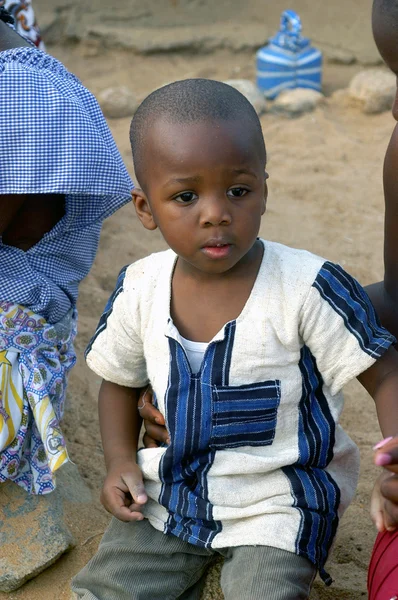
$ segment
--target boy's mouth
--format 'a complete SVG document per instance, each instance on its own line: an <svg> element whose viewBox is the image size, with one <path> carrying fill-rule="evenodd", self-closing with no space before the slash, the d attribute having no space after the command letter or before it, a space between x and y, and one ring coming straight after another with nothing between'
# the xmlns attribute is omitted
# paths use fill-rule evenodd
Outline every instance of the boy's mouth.
<svg viewBox="0 0 398 600"><path fill-rule="evenodd" d="M213 239L215 240L208 240L202 247L202 251L210 258L217 259L225 258L229 255L232 245L227 241Z"/></svg>

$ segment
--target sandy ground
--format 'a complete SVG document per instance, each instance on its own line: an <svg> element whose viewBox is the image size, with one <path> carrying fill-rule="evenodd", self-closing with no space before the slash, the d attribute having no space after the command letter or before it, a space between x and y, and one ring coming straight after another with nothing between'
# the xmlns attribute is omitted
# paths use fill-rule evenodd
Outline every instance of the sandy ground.
<svg viewBox="0 0 398 600"><path fill-rule="evenodd" d="M330 101L327 105L294 121L266 114L261 120L269 153L270 193L261 231L263 237L315 252L340 263L364 284L379 280L382 274L383 207L381 177L382 161L393 123L390 113L368 117ZM99 253L92 272L82 285L79 302L80 321L77 343L78 363L71 377L64 426L72 459L76 462L93 495L92 503L67 513L68 523L77 541L77 547L45 572L16 592L0 596L12 600L69 600L69 580L94 553L109 518L99 503L98 498L104 471L95 402L100 381L84 364L83 352L122 265L165 247L158 234L145 231L135 217L133 208L130 204L111 218L104 226ZM333 553L328 566L335 582L331 588L325 588L321 582L316 582L311 598L315 600L357 600L366 596L366 570L375 533L368 514L369 496L377 470L372 466L372 447L380 438L373 402L355 382L347 390L343 423L361 449L362 468L357 497L342 521ZM254 77L253 55L220 53L204 56L170 55L143 57L114 52L94 57L77 49L50 48L52 52L77 74L95 94L108 85L120 83L130 85L140 100L153 89L172 80L195 76L224 79L232 77ZM325 73L325 90L327 94L347 84L357 67L327 66ZM129 119L110 121L111 128L128 168L132 170L128 137ZM222 599L214 571L210 575L205 596L206 600Z"/></svg>

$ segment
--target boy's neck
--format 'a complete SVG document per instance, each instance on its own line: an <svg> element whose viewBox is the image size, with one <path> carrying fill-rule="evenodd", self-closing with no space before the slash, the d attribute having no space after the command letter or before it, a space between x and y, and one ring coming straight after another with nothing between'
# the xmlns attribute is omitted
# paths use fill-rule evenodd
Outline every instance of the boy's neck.
<svg viewBox="0 0 398 600"><path fill-rule="evenodd" d="M263 244L257 240L251 251L247 261L242 261L238 268L222 274L205 274L197 275L190 269L185 270L182 261L177 260L176 268L174 272L172 282L171 315L180 334L187 339L198 342L208 342L229 322L238 318L246 304L250 296L262 263L263 253Z"/></svg>
<svg viewBox="0 0 398 600"><path fill-rule="evenodd" d="M217 288L224 285L230 281L241 281L246 278L251 278L252 271L257 273L263 254L263 243L259 240L257 240L247 254L232 268L224 272L218 273L213 273L201 270L196 268L180 257L177 258L173 279L177 272L180 277L190 281L193 285L204 286L208 286L209 290L213 286Z"/></svg>

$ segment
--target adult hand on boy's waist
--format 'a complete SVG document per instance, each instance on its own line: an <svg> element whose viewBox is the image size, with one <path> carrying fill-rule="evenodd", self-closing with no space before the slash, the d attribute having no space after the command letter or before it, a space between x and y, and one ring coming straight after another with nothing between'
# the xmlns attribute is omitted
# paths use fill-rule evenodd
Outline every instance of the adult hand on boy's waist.
<svg viewBox="0 0 398 600"><path fill-rule="evenodd" d="M125 522L143 520L142 509L147 500L147 496L145 490L141 471L136 462L130 459L121 458L113 461L108 465L108 470L101 494L101 501L106 510L118 519Z"/></svg>
<svg viewBox="0 0 398 600"><path fill-rule="evenodd" d="M142 391L138 403L138 409L143 420L146 433L144 434L143 441L145 448L152 448L157 447L161 444L170 444L169 434L165 426L165 421L163 416L159 410L153 406L153 395L152 388L149 386Z"/></svg>

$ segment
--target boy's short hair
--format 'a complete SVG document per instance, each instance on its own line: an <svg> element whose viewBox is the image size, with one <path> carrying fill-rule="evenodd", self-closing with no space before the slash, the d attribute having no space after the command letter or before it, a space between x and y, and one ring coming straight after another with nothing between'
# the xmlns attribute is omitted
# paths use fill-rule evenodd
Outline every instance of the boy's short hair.
<svg viewBox="0 0 398 600"><path fill-rule="evenodd" d="M231 86L221 82L213 80L197 78L177 81L160 88L151 93L139 106L132 120L130 130L130 139L134 163L137 177L142 167L141 163L142 149L146 134L151 123L157 118L161 117L173 123L196 123L202 121L217 121L240 120L252 127L258 139L259 148L264 157L264 164L266 160L266 150L260 121L252 104L237 90Z"/></svg>

